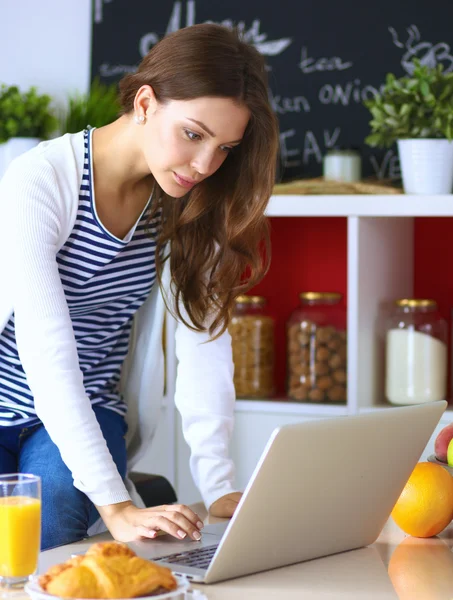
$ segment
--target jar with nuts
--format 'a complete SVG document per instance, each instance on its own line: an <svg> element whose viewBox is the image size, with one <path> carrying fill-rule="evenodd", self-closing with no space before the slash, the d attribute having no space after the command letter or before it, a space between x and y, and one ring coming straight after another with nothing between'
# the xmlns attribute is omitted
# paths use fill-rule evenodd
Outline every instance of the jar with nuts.
<svg viewBox="0 0 453 600"><path fill-rule="evenodd" d="M253 296L241 295L236 300L235 306L229 327L229 331L232 337L233 359L235 369L234 376L234 383L237 397L250 399L269 398L274 394L274 320L265 311L266 299L260 296Z"/></svg>
<svg viewBox="0 0 453 600"><path fill-rule="evenodd" d="M341 304L342 294L326 292L304 292L299 295L301 305L292 314L287 324L287 395L293 400L303 402L345 403L347 396L347 356L346 311Z"/></svg>

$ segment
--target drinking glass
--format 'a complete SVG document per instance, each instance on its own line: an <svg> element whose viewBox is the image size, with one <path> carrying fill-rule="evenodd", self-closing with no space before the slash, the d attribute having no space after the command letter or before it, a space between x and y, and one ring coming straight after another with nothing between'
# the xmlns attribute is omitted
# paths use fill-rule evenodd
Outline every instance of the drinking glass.
<svg viewBox="0 0 453 600"><path fill-rule="evenodd" d="M22 592L24 585L37 570L38 558L40 548L41 526L41 478L32 474L13 473L11 474L0 475L0 598L9 598Z"/></svg>

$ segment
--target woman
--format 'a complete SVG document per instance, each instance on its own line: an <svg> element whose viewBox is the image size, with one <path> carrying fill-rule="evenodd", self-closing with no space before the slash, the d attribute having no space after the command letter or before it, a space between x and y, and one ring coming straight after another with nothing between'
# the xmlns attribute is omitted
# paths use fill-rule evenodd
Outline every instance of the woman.
<svg viewBox="0 0 453 600"><path fill-rule="evenodd" d="M128 457L138 457L152 434L163 386L161 338L164 302L177 318L176 349L179 362L175 401L181 413L184 435L191 448L191 471L206 504L216 516L231 516L240 496L233 486L233 468L228 456L234 401L230 339L226 329L235 297L257 283L267 268L265 208L272 190L278 137L276 121L268 102L264 61L258 52L222 26L208 24L189 27L167 36L152 49L135 72L120 81L121 116L111 125L48 141L13 161L0 183L0 272L5 283L0 298L0 472L33 472L43 479L43 549L82 538L100 515L116 540L128 541L142 537L154 538L160 529L178 538L199 539L203 523L186 505L139 508L127 489L126 429Z"/></svg>

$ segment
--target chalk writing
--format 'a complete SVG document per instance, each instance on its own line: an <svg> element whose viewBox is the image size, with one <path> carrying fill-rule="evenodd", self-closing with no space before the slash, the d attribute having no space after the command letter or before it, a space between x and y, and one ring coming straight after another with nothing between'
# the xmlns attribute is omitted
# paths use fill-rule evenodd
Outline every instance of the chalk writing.
<svg viewBox="0 0 453 600"><path fill-rule="evenodd" d="M318 98L321 103L325 105L334 104L340 104L344 106L349 106L351 102L362 104L364 100L370 99L374 97L379 93L380 89L370 85L361 86L361 82L358 78L354 80L343 84L325 84L319 89Z"/></svg>
<svg viewBox="0 0 453 600"><path fill-rule="evenodd" d="M311 108L309 101L305 96L286 97L282 97L279 95L274 95L271 89L269 89L269 97L272 108L278 114L295 113L304 112L306 113L310 112Z"/></svg>
<svg viewBox="0 0 453 600"><path fill-rule="evenodd" d="M121 76L125 74L132 73L136 71L137 67L136 65L111 65L107 63L102 63L99 68L99 74L103 77L114 77Z"/></svg>
<svg viewBox="0 0 453 600"><path fill-rule="evenodd" d="M238 30L242 39L251 44L264 56L269 77L268 96L273 110L279 119L283 177L318 176L322 171L322 159L328 149L334 147L358 147L363 153L363 175L393 180L401 178L397 149L370 149L364 141L370 130L371 115L362 104L382 92L387 71L397 75L413 73L412 61L415 57L430 68L442 63L446 72L453 72L453 39L449 24L453 15L453 0L443 2L442 12L436 11L436 3L399 3L394 0L382 0L377 11L362 10L360 0L353 0L352 5L358 8L345 17L338 14L338 19L327 19L329 8L336 6L335 0L311 4L311 10L307 14L305 3L277 0L274 4L260 0L230 0L226 3L207 0L167 0L159 3L148 0L93 0L93 22L92 73L107 81L118 81L124 74L135 72L138 62L166 35L197 23L215 23Z"/></svg>
<svg viewBox="0 0 453 600"><path fill-rule="evenodd" d="M158 43L160 37L155 33L147 33L138 40L140 56L144 57L154 45Z"/></svg>
<svg viewBox="0 0 453 600"><path fill-rule="evenodd" d="M301 165L301 160L295 157L300 157L300 148L289 148L288 146L287 139L296 136L296 129L291 129L286 131L280 132L280 153L282 166L287 168L290 167L297 167Z"/></svg>
<svg viewBox="0 0 453 600"><path fill-rule="evenodd" d="M301 54L301 59L299 65L299 67L304 74L307 74L315 72L334 71L342 71L351 68L353 65L353 61L345 62L340 58L336 56L329 58L321 58L315 59L308 56L308 51L306 47L302 47Z"/></svg>
<svg viewBox="0 0 453 600"><path fill-rule="evenodd" d="M401 179L401 171L399 157L393 150L388 150L380 161L373 155L370 156L370 162L373 168L374 172L378 179L389 179L393 180L397 179Z"/></svg>
<svg viewBox="0 0 453 600"><path fill-rule="evenodd" d="M274 40L268 40L268 34L260 32L261 26L261 19L254 19L251 26L248 29L244 21L233 21L233 19L226 19L217 22L226 27L233 28L234 25L241 34L245 41L255 46L263 55L274 56L281 54L292 42L292 38L287 37ZM184 24L182 18L182 8L184 3L179 0L174 2L172 11L166 28L165 35L178 30L182 27L186 26L190 26L196 23L196 4L195 0L188 0L185 2L186 12L186 19ZM160 39L158 33L152 32L144 35L139 41L139 50L143 57L155 43ZM207 20L206 23L213 23L213 20Z"/></svg>
<svg viewBox="0 0 453 600"><path fill-rule="evenodd" d="M103 22L103 6L104 4L108 4L112 2L112 0L94 0L94 22L98 24Z"/></svg>
<svg viewBox="0 0 453 600"><path fill-rule="evenodd" d="M314 132L310 130L304 131L303 142L303 149L288 146L288 140L296 135L296 129L291 129L287 130L280 133L280 144L281 162L283 167L297 167L301 165L305 166L314 161L319 164L321 163L326 150L334 147L338 142L341 132L341 128L337 127L332 131L324 129L322 133L323 140L323 144L320 144Z"/></svg>
<svg viewBox="0 0 453 600"><path fill-rule="evenodd" d="M328 130L324 130L324 144L326 148L327 149L334 148L336 145L339 138L341 132L341 128L337 127L331 134Z"/></svg>
<svg viewBox="0 0 453 600"><path fill-rule="evenodd" d="M407 49L402 57L401 64L405 71L412 76L414 68L412 62L413 58L418 58L423 65L433 68L440 63L444 65L444 72L451 72L453 69L453 58L450 45L444 42L435 43L421 41L421 35L417 26L413 25L407 28L408 38L404 45L399 39L396 30L392 27L388 28L392 36L393 42L397 47Z"/></svg>

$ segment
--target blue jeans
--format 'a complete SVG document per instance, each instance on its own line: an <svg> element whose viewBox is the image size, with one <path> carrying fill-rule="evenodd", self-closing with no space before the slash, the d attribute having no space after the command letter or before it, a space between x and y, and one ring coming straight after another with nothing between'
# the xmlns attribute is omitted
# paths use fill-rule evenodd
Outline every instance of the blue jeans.
<svg viewBox="0 0 453 600"><path fill-rule="evenodd" d="M0 474L19 472L37 475L42 478L42 535L41 546L42 550L77 541L86 537L88 528L100 517L98 511L86 495L74 487L72 474L63 461L57 446L53 443L43 425L39 424L28 428L22 426L0 427ZM127 462L126 453L125 436L127 428L124 417L111 410L95 406L93 408L110 452L121 476L125 479ZM73 452L77 452L76 446Z"/></svg>

